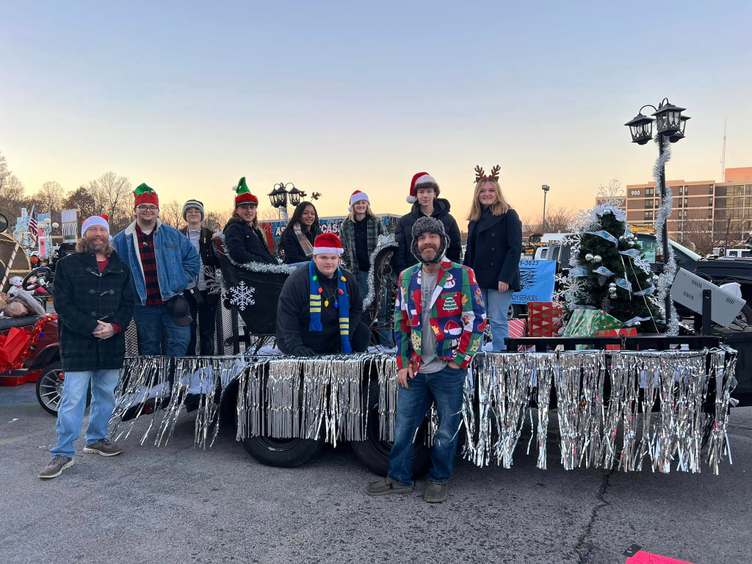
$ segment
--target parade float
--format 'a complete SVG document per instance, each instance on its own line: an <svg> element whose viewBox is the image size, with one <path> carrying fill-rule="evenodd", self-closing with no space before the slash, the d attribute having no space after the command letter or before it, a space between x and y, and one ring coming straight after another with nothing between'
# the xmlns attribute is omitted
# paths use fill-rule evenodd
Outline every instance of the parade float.
<svg viewBox="0 0 752 564"><path fill-rule="evenodd" d="M663 267L654 275L620 209L609 206L598 207L587 216L572 240L572 264L553 301L527 299L528 319L510 324L509 353L479 352L468 369L462 412L462 456L479 467L495 464L509 469L522 455L534 456L537 468L546 469L554 458L567 470L582 468L625 471L719 473L722 463L731 463L728 424L736 380L737 352L703 330L684 334L672 300L699 299L703 307L695 309L704 329L717 317L711 302L714 289L700 286L695 296L689 288L675 295L676 268L668 241L666 223L671 211L670 193L666 192L664 166L670 155L670 144L682 139L687 117L666 101L656 108L659 155L655 170L662 197L656 227ZM120 380L117 405L111 422L114 441L136 436L140 444L167 445L182 419L193 416L194 444L200 448L212 447L222 426L232 428L236 438L254 458L268 465L292 467L307 463L327 443L336 446L348 441L357 457L376 473L386 473L390 443L394 436L397 395L396 364L393 355L381 350L356 355L296 358L275 354L272 346L279 292L291 270L287 265L235 264L227 255L221 238L215 239L223 278L214 285L224 297L217 324L217 355L175 358L139 356L133 340ZM374 321L374 333L390 325L395 275L390 269L395 239L383 238L372 257L370 290L364 304ZM416 439L415 471L424 472L437 419L432 409ZM634 141L640 145L651 139L653 119L640 114L628 124Z"/></svg>

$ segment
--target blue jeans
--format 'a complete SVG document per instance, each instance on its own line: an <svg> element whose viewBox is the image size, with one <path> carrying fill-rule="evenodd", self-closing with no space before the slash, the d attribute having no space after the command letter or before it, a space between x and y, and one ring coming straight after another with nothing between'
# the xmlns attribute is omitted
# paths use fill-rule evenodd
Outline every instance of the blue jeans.
<svg viewBox="0 0 752 564"><path fill-rule="evenodd" d="M447 367L433 374L417 374L414 379L409 381L409 388L399 388L398 393L394 444L391 450L388 475L391 479L408 485L413 483L412 469L413 465L413 442L417 431L423 422L433 399L438 411L439 425L431 452L431 468L428 480L438 483L447 482L451 476L454 466L458 437L458 431L462 418L463 390L467 369L454 369Z"/></svg>
<svg viewBox="0 0 752 564"><path fill-rule="evenodd" d="M492 334L492 351L497 352L506 351L506 346L505 339L508 335L508 313L512 300L512 291L501 292L491 289L482 289L482 294L487 313L490 323Z"/></svg>
<svg viewBox="0 0 752 564"><path fill-rule="evenodd" d="M57 436L57 445L49 451L54 455L75 456L74 443L79 437L85 410L89 385L91 381L92 395L89 422L86 433L86 444L90 444L107 438L108 430L108 423L115 405L115 390L119 377L119 370L95 370L92 371L65 372L62 397L58 411L56 426Z"/></svg>
<svg viewBox="0 0 752 564"><path fill-rule="evenodd" d="M140 355L163 355L174 357L186 355L191 338L191 326L180 326L176 324L164 305L151 305L143 306L137 304L134 309L134 319L137 330Z"/></svg>

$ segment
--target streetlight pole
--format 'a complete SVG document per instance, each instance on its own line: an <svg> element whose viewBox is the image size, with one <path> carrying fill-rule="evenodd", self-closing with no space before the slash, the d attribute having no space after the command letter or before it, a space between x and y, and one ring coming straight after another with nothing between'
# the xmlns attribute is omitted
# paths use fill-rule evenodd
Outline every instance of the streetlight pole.
<svg viewBox="0 0 752 564"><path fill-rule="evenodd" d="M544 194L543 206L542 223L542 232L546 232L546 206L547 194L550 189L550 186L545 184L541 187Z"/></svg>
<svg viewBox="0 0 752 564"><path fill-rule="evenodd" d="M272 192L268 194L272 206L278 209L279 220L288 221L288 216L287 207L288 201L293 206L297 206L306 195L304 191L299 190L292 182L285 183L281 182L275 184ZM288 185L291 188L287 189Z"/></svg>
<svg viewBox="0 0 752 564"><path fill-rule="evenodd" d="M659 147L659 154L657 172L657 186L660 191L661 199L661 210L658 215L661 223L656 226L660 229L661 239L661 247L664 264L664 272L671 272L675 265L671 262L668 232L668 221L671 214L670 208L663 213L667 197L667 189L665 177L665 154L670 143L674 143L684 138L686 123L691 117L681 115L685 108L674 106L665 97L659 104L657 108L651 104L647 104L641 107L636 117L625 124L630 130L632 141L642 146L653 138L652 129L653 121L656 121L657 134L655 138ZM673 305L669 290L666 287L664 299L665 322L669 325L673 314ZM641 113L642 109L650 107L654 110L653 117L649 117Z"/></svg>

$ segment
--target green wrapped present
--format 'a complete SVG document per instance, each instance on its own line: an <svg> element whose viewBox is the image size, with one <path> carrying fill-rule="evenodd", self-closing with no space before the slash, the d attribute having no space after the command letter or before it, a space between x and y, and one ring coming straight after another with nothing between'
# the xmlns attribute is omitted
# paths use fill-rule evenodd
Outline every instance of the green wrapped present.
<svg viewBox="0 0 752 564"><path fill-rule="evenodd" d="M623 324L620 320L608 314L604 310L586 309L575 309L572 314L563 332L563 336L578 336L582 337L591 336L596 336L599 331L617 329L622 328Z"/></svg>

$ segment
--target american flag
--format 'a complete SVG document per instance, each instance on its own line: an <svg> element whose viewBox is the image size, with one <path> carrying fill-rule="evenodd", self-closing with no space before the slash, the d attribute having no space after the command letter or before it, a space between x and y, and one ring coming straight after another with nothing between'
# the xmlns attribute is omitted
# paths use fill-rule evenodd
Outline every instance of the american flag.
<svg viewBox="0 0 752 564"><path fill-rule="evenodd" d="M37 241L38 225L34 212L33 207L29 217L28 224L28 229L31 239L35 242Z"/></svg>

